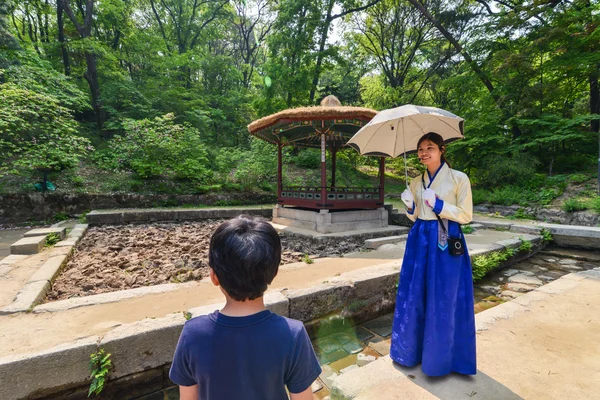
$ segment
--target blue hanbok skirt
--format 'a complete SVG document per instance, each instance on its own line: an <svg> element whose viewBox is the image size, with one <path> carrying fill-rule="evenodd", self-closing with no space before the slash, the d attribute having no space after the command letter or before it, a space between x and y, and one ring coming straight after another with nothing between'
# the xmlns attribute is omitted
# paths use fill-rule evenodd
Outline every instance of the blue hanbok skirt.
<svg viewBox="0 0 600 400"><path fill-rule="evenodd" d="M455 372L462 374L476 374L476 342L472 270L468 252L461 256L450 255L448 248L442 250L438 245L438 220L429 221L417 219L408 236L399 282L394 316L390 355L395 362L408 367L421 363L423 372L430 376L440 376ZM449 220L448 230L451 237L457 237L460 233L460 224Z"/></svg>

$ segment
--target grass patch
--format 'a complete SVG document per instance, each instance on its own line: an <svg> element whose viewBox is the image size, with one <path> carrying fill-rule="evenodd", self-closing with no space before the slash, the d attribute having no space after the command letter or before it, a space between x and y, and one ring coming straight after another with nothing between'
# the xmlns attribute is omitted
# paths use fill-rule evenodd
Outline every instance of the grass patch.
<svg viewBox="0 0 600 400"><path fill-rule="evenodd" d="M573 198L565 200L561 207L563 211L570 212L582 211L586 210L590 210L597 213L600 213L600 196L596 195L592 195L588 197L581 197Z"/></svg>
<svg viewBox="0 0 600 400"><path fill-rule="evenodd" d="M302 261L306 263L307 264L313 264L314 262L314 261L308 254L304 254L302 257Z"/></svg>
<svg viewBox="0 0 600 400"><path fill-rule="evenodd" d="M472 259L472 271L473 281L475 282L480 280L491 271L499 267L501 263L507 260L511 257L510 252L504 251L496 251L488 254L473 256Z"/></svg>
<svg viewBox="0 0 600 400"><path fill-rule="evenodd" d="M461 226L462 232L465 234L470 234L474 232L476 230L470 225L469 224Z"/></svg>
<svg viewBox="0 0 600 400"><path fill-rule="evenodd" d="M53 246L61 240L61 238L59 234L55 233L51 233L46 236L46 241L45 246L48 247Z"/></svg>

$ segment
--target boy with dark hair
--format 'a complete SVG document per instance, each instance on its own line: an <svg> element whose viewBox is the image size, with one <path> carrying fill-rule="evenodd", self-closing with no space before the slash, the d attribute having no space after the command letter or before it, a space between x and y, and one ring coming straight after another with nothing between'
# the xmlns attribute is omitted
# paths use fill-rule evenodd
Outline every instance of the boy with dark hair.
<svg viewBox="0 0 600 400"><path fill-rule="evenodd" d="M222 310L187 321L180 336L170 373L171 380L180 386L180 400L271 400L287 399L286 386L293 400L313 400L311 385L322 372L302 322L275 315L265 308L263 297L265 291L276 275L281 258L281 244L278 234L268 222L244 216L221 223L211 237L209 253L210 280L223 291L227 303Z"/></svg>

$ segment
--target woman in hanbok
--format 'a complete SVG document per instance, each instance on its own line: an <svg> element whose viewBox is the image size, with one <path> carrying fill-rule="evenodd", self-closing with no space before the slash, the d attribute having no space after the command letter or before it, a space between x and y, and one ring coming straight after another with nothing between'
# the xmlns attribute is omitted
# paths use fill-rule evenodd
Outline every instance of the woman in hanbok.
<svg viewBox="0 0 600 400"><path fill-rule="evenodd" d="M469 178L464 173L451 169L444 156L445 148L442 137L435 133L428 133L419 139L417 153L420 160L427 168L426 172L412 181L409 188L402 193L401 197L406 206L407 216L415 222L408 235L397 293L390 353L392 360L401 365L411 367L421 363L421 369L427 376L441 376L454 372L462 374L476 374L476 345L472 269L460 225L469 223L472 218L472 196ZM449 242L452 246L463 247L463 252L450 250Z"/></svg>

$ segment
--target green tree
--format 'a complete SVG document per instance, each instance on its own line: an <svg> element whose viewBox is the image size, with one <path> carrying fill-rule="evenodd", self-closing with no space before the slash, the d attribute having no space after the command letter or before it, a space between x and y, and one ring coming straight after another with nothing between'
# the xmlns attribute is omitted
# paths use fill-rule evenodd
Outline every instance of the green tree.
<svg viewBox="0 0 600 400"><path fill-rule="evenodd" d="M60 105L55 98L17 87L11 83L0 84L0 161L0 175L25 171L35 171L43 173L44 189L48 173L59 171L76 166L81 158L88 150L92 150L89 141L85 138L77 136L78 124L73 120L71 111Z"/></svg>

